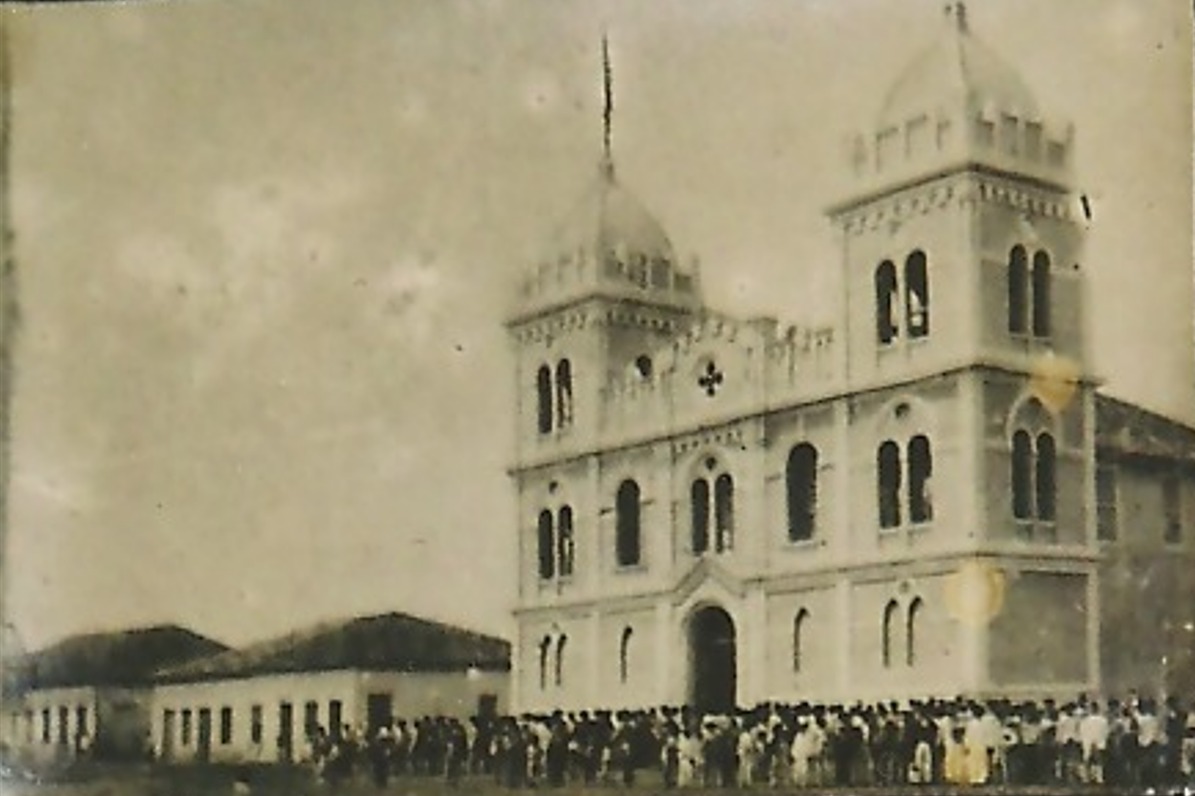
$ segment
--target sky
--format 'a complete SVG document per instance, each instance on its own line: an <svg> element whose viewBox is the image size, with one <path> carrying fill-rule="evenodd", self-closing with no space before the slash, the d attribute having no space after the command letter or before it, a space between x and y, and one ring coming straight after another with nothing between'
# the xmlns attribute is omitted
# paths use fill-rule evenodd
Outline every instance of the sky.
<svg viewBox="0 0 1195 796"><path fill-rule="evenodd" d="M74 632L175 621L235 645L329 618L396 609L508 634L515 587L513 494L505 470L513 457L513 357L502 326L520 275L532 265L596 172L601 147L601 34L608 32L614 72L614 153L621 179L660 220L680 254L700 257L706 298L721 310L832 323L839 262L824 209L840 195L847 136L871 125L890 82L944 24L938 0L349 0L198 0L175 2L7 7L14 68L13 202L23 321L16 357L8 606L21 643L32 649ZM1088 239L1094 365L1112 392L1174 415L1195 415L1191 353L1191 28L1185 0L971 0L972 31L1018 67L1044 107L1077 125L1078 187L1095 211Z"/></svg>

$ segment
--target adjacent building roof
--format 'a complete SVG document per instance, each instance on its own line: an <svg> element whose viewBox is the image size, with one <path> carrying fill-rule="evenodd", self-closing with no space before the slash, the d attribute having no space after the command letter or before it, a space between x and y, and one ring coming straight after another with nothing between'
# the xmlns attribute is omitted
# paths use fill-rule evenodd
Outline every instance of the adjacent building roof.
<svg viewBox="0 0 1195 796"><path fill-rule="evenodd" d="M217 679L233 679L270 674L349 670L368 671L440 672L469 670L505 671L510 669L510 644L502 639L402 613L388 613L320 624L308 629L178 666L165 668L158 673L158 682L186 682Z"/></svg>
<svg viewBox="0 0 1195 796"><path fill-rule="evenodd" d="M1195 428L1128 402L1102 394L1096 394L1096 446L1102 452L1128 457L1187 462L1195 466Z"/></svg>
<svg viewBox="0 0 1195 796"><path fill-rule="evenodd" d="M175 665L228 650L226 645L177 625L162 625L72 636L41 650L23 655L11 662L5 672L5 691L19 692L33 689L88 686L101 687L108 686L131 687L151 683L154 672L163 667Z"/></svg>

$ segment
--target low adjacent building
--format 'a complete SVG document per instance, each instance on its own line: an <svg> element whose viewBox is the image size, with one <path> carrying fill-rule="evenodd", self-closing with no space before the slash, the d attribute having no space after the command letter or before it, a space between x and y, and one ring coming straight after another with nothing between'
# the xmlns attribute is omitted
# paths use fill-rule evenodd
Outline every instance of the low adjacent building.
<svg viewBox="0 0 1195 796"><path fill-rule="evenodd" d="M348 725L368 732L402 718L412 721L424 716L450 716L461 718L507 710L511 646L504 640L398 612L326 624L159 672L153 703L152 730L154 745L162 760L181 762L287 762L302 758L309 737L321 728L335 737Z"/></svg>
<svg viewBox="0 0 1195 796"><path fill-rule="evenodd" d="M227 646L182 627L166 625L74 636L13 661L5 670L3 740L9 751L29 763L40 764L70 759L84 751L101 759L131 759L145 754L149 735L149 709L154 673L163 666L173 666L226 650Z"/></svg>

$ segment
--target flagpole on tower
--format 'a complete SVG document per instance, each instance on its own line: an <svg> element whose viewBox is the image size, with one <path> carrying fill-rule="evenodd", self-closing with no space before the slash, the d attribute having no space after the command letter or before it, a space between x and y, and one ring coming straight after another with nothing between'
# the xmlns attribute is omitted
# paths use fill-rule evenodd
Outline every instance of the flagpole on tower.
<svg viewBox="0 0 1195 796"><path fill-rule="evenodd" d="M602 41L603 94L604 101L603 110L603 146L602 163L605 173L609 176L613 176L612 137L612 125L613 103L612 70L609 53L608 38L607 34L603 30Z"/></svg>

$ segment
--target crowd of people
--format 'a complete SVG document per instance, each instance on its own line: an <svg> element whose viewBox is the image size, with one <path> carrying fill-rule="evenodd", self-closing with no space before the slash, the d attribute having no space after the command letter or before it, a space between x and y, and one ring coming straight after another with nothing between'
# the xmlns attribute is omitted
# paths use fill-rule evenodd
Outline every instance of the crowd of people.
<svg viewBox="0 0 1195 796"><path fill-rule="evenodd" d="M956 700L933 700L863 705L766 704L729 715L700 713L686 707L636 711L599 711L460 720L430 716L411 722L396 720L369 733L346 726L334 735L317 728L309 739L306 758L322 779L334 784L367 770L380 787L396 776L439 776L456 783L467 775L490 778L508 788L609 784L633 785L645 775L665 787L842 787L935 784L1073 785L1094 784L1141 788L1195 785L1195 707L1172 697L1159 702L1134 696L1123 701L1080 698L1070 703Z"/></svg>

